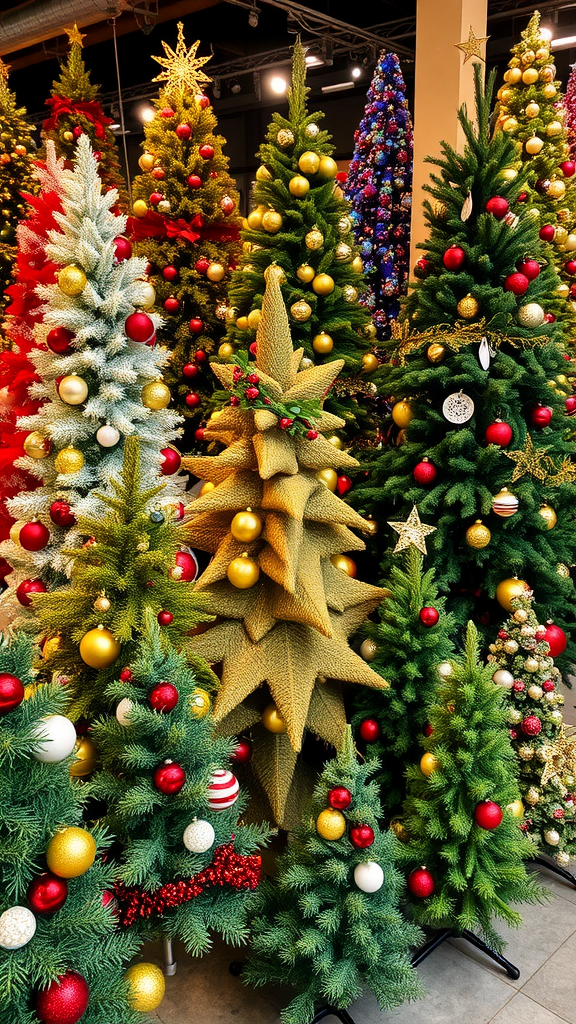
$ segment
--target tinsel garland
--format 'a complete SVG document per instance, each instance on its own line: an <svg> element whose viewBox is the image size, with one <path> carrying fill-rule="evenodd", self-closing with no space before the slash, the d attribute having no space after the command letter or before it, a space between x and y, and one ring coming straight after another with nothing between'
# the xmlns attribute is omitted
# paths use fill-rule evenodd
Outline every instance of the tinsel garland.
<svg viewBox="0 0 576 1024"><path fill-rule="evenodd" d="M233 844L229 843L217 848L212 863L191 878L165 884L152 893L146 891L143 886L126 886L118 880L114 885L114 893L119 909L118 917L121 924L126 927L132 926L137 918L145 919L155 914L161 915L166 911L177 907L195 898L207 889L228 885L236 889L256 889L260 881L261 869L261 857L256 854L247 856L236 853Z"/></svg>

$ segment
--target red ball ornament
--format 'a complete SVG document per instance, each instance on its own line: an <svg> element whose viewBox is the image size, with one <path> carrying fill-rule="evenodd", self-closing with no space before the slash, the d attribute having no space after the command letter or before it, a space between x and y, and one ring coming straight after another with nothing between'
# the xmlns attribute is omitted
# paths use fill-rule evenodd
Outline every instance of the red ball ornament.
<svg viewBox="0 0 576 1024"><path fill-rule="evenodd" d="M343 786L336 786L329 791L327 797L328 804L334 809L343 810L347 809L350 805L352 801L352 796L349 790Z"/></svg>
<svg viewBox="0 0 576 1024"><path fill-rule="evenodd" d="M43 1024L77 1024L87 1009L89 998L89 989L86 980L76 971L68 970L49 984L47 988L42 989L37 993L35 1008L36 1015Z"/></svg>
<svg viewBox="0 0 576 1024"><path fill-rule="evenodd" d="M132 256L132 246L130 240L123 236L117 236L114 240L114 261L118 263L128 259Z"/></svg>
<svg viewBox="0 0 576 1024"><path fill-rule="evenodd" d="M516 692L523 692L525 688L525 684L523 680L514 680L513 685L513 690Z"/></svg>
<svg viewBox="0 0 576 1024"><path fill-rule="evenodd" d="M174 448L166 447L159 452L162 457L160 469L163 475L171 475L175 473L180 469L181 461L181 456Z"/></svg>
<svg viewBox="0 0 576 1024"><path fill-rule="evenodd" d="M564 265L564 269L567 274L571 276L576 275L576 259L569 259Z"/></svg>
<svg viewBox="0 0 576 1024"><path fill-rule="evenodd" d="M178 124L176 128L176 133L179 139L185 141L191 137L192 131L191 126L187 123L183 122Z"/></svg>
<svg viewBox="0 0 576 1024"><path fill-rule="evenodd" d="M72 133L74 137L74 139L76 139L80 138L80 136L84 134L84 130L81 126L77 125L72 129Z"/></svg>
<svg viewBox="0 0 576 1024"><path fill-rule="evenodd" d="M216 171L210 171L209 173L209 177L210 179L214 179L218 178L218 172Z"/></svg>
<svg viewBox="0 0 576 1024"><path fill-rule="evenodd" d="M50 871L46 871L32 880L28 888L27 899L30 908L34 913L44 915L52 914L59 910L65 903L68 892L68 887L66 879L57 876Z"/></svg>
<svg viewBox="0 0 576 1024"><path fill-rule="evenodd" d="M184 550L178 550L175 556L175 565L183 571L178 577L179 582L193 582L197 577L199 569L198 562L193 552Z"/></svg>
<svg viewBox="0 0 576 1024"><path fill-rule="evenodd" d="M520 296L524 295L528 288L530 283L527 277L523 273L515 272L508 275L504 282L504 290L512 292L515 296Z"/></svg>
<svg viewBox="0 0 576 1024"><path fill-rule="evenodd" d="M487 201L485 208L487 212L493 215L496 219L500 220L504 218L509 209L509 203L504 197L498 196L494 196Z"/></svg>
<svg viewBox="0 0 576 1024"><path fill-rule="evenodd" d="M576 299L576 283L570 286L570 294L571 298Z"/></svg>
<svg viewBox="0 0 576 1024"><path fill-rule="evenodd" d="M188 363L183 366L182 371L183 376L190 378L197 376L199 372L199 368L193 363Z"/></svg>
<svg viewBox="0 0 576 1024"><path fill-rule="evenodd" d="M20 583L16 590L16 595L17 599L22 606L27 607L31 606L32 602L29 596L30 594L39 593L45 593L48 589L42 580L34 579L26 579Z"/></svg>
<svg viewBox="0 0 576 1024"><path fill-rule="evenodd" d="M200 257L195 264L195 268L198 273L205 275L210 265L210 260L205 257Z"/></svg>
<svg viewBox="0 0 576 1024"><path fill-rule="evenodd" d="M185 397L186 405L190 408L195 408L199 406L200 402L200 397L197 393L193 392L189 392Z"/></svg>
<svg viewBox="0 0 576 1024"><path fill-rule="evenodd" d="M162 682L153 687L149 694L148 699L151 709L162 713L166 713L171 711L177 706L179 695L178 691L174 685L168 682Z"/></svg>
<svg viewBox="0 0 576 1024"><path fill-rule="evenodd" d="M234 202L230 196L224 196L220 202L220 206L225 215L228 216L233 212L234 208Z"/></svg>
<svg viewBox="0 0 576 1024"><path fill-rule="evenodd" d="M189 329L192 334L197 334L201 333L204 327L203 321L198 318L192 318L189 322Z"/></svg>
<svg viewBox="0 0 576 1024"><path fill-rule="evenodd" d="M429 276L432 270L432 263L425 257L421 257L416 262L414 268L414 276L422 280Z"/></svg>
<svg viewBox="0 0 576 1024"><path fill-rule="evenodd" d="M488 444L494 444L505 448L511 441L513 434L511 426L507 423L501 420L497 420L488 426L485 432L485 439Z"/></svg>
<svg viewBox="0 0 576 1024"><path fill-rule="evenodd" d="M408 888L413 895L419 898L426 898L433 894L435 890L435 885L433 877L424 865L423 866L412 871L408 878Z"/></svg>
<svg viewBox="0 0 576 1024"><path fill-rule="evenodd" d="M552 623L548 623L544 631L544 637L550 648L550 657L555 658L562 654L566 648L567 644L567 637L564 631L559 627Z"/></svg>
<svg viewBox="0 0 576 1024"><path fill-rule="evenodd" d="M39 551L46 547L50 538L50 533L47 527L42 523L38 521L33 521L24 525L21 529L19 535L19 542L22 547L29 551Z"/></svg>
<svg viewBox="0 0 576 1024"><path fill-rule="evenodd" d="M548 312L544 314L544 322L547 323L551 323L555 322L556 318L554 314Z"/></svg>
<svg viewBox="0 0 576 1024"><path fill-rule="evenodd" d="M365 824L360 824L352 827L349 833L352 844L358 849L365 849L369 847L373 844L375 836L373 829L369 826Z"/></svg>
<svg viewBox="0 0 576 1024"><path fill-rule="evenodd" d="M499 826L503 817L503 813L499 804L489 800L484 800L477 804L474 813L474 820L477 825L486 830L493 830Z"/></svg>
<svg viewBox="0 0 576 1024"><path fill-rule="evenodd" d="M568 396L565 401L565 408L567 416L573 416L576 412L576 396Z"/></svg>
<svg viewBox="0 0 576 1024"><path fill-rule="evenodd" d="M133 678L133 672L127 667L120 671L119 677L120 681L125 682L131 681Z"/></svg>
<svg viewBox="0 0 576 1024"><path fill-rule="evenodd" d="M518 200L517 198L518 203L524 203L527 201L528 197L528 192L526 191L522 191L518 196Z"/></svg>
<svg viewBox="0 0 576 1024"><path fill-rule="evenodd" d="M188 187L194 190L201 188L202 184L202 179L198 175L192 174L187 178L187 183Z"/></svg>
<svg viewBox="0 0 576 1024"><path fill-rule="evenodd" d="M169 282L173 282L178 279L179 273L176 267L172 265L168 265L163 269L162 273L165 280Z"/></svg>
<svg viewBox="0 0 576 1024"><path fill-rule="evenodd" d="M184 769L177 762L170 762L161 765L155 770L153 778L154 785L158 791L165 795L175 795L182 789L186 780Z"/></svg>
<svg viewBox="0 0 576 1024"><path fill-rule="evenodd" d="M548 224L543 226L542 226L539 232L539 238L544 241L548 242L552 242L554 238L555 234L555 229L553 225Z"/></svg>
<svg viewBox="0 0 576 1024"><path fill-rule="evenodd" d="M213 158L215 153L214 148L208 144L204 144L199 147L199 154L202 159L208 160Z"/></svg>
<svg viewBox="0 0 576 1024"><path fill-rule="evenodd" d="M151 172L152 176L155 180L163 180L165 177L165 173L164 169L158 166L153 168Z"/></svg>
<svg viewBox="0 0 576 1024"><path fill-rule="evenodd" d="M576 171L576 162L572 160L566 160L560 164L560 168L562 171L565 177L572 177Z"/></svg>
<svg viewBox="0 0 576 1024"><path fill-rule="evenodd" d="M443 263L446 269L450 271L457 272L461 269L464 264L466 256L464 251L460 246L453 245L443 254Z"/></svg>
<svg viewBox="0 0 576 1024"><path fill-rule="evenodd" d="M419 613L419 619L422 625L426 627L431 627L437 624L439 617L437 609L431 606L427 606L422 608Z"/></svg>
<svg viewBox="0 0 576 1024"><path fill-rule="evenodd" d="M517 269L521 275L522 273L530 282L539 276L541 268L537 260L532 258L527 258L517 262Z"/></svg>
<svg viewBox="0 0 576 1024"><path fill-rule="evenodd" d="M165 299L163 306L166 312L170 314L176 314L180 308L180 301L174 296L170 296Z"/></svg>
<svg viewBox="0 0 576 1024"><path fill-rule="evenodd" d="M360 724L359 733L362 739L367 742L374 742L381 736L381 729L377 719L366 719Z"/></svg>
<svg viewBox="0 0 576 1024"><path fill-rule="evenodd" d="M160 112L161 116L167 119L171 118L175 116L174 110L170 107L164 107Z"/></svg>
<svg viewBox="0 0 576 1024"><path fill-rule="evenodd" d="M416 483L421 486L428 486L432 484L436 477L437 473L436 467L426 458L425 458L414 467L413 476Z"/></svg>
<svg viewBox="0 0 576 1024"><path fill-rule="evenodd" d="M250 344L249 349L250 354L254 357L256 357L257 353L257 342L255 341Z"/></svg>
<svg viewBox="0 0 576 1024"><path fill-rule="evenodd" d="M198 101L199 105L202 110L206 109L210 104L210 100L208 96L204 95L201 95Z"/></svg>
<svg viewBox="0 0 576 1024"><path fill-rule="evenodd" d="M230 758L232 762L237 764L250 762L252 754L252 743L247 739L241 739L236 744Z"/></svg>
<svg viewBox="0 0 576 1024"><path fill-rule="evenodd" d="M8 713L14 710L22 701L24 697L24 686L19 678L9 673L0 673L0 716Z"/></svg>
<svg viewBox="0 0 576 1024"><path fill-rule="evenodd" d="M69 503L61 499L57 499L51 504L49 511L50 519L55 525L66 528L70 528L76 524L76 516L72 513Z"/></svg>
<svg viewBox="0 0 576 1024"><path fill-rule="evenodd" d="M433 729L432 725L428 722L426 722L423 726L422 731L424 736L426 737L430 737L433 733Z"/></svg>
<svg viewBox="0 0 576 1024"><path fill-rule="evenodd" d="M196 429L194 436L195 436L195 440L199 441L200 442L204 441L205 437L205 428L199 427L201 428Z"/></svg>
<svg viewBox="0 0 576 1024"><path fill-rule="evenodd" d="M161 610L157 616L157 620L161 626L166 626L170 625L173 620L173 614L166 610Z"/></svg>
<svg viewBox="0 0 576 1024"><path fill-rule="evenodd" d="M195 361L199 363L203 363L207 360L207 356L205 350L197 350L194 355Z"/></svg>
<svg viewBox="0 0 576 1024"><path fill-rule="evenodd" d="M338 171L335 176L335 180L340 183L347 181L348 174L344 171Z"/></svg>
<svg viewBox="0 0 576 1024"><path fill-rule="evenodd" d="M155 330L154 325L151 319L146 313L138 311L129 315L124 324L124 330L127 337L134 342L147 343L151 342L155 336Z"/></svg>
<svg viewBox="0 0 576 1024"><path fill-rule="evenodd" d="M531 410L530 415L530 423L534 426L541 427L545 427L549 425L552 417L553 410L549 407L541 405L538 405Z"/></svg>
<svg viewBox="0 0 576 1024"><path fill-rule="evenodd" d="M339 496L343 497L352 489L353 483L350 477L344 474L338 476L336 488Z"/></svg>
<svg viewBox="0 0 576 1024"><path fill-rule="evenodd" d="M179 501L173 508L173 520L177 522L183 519L185 514L185 507L183 502Z"/></svg>
<svg viewBox="0 0 576 1024"><path fill-rule="evenodd" d="M528 715L521 723L521 729L524 734L530 736L536 736L541 732L542 726L541 720L535 715Z"/></svg>
<svg viewBox="0 0 576 1024"><path fill-rule="evenodd" d="M60 355L70 354L71 350L71 343L74 337L74 333L63 327L57 327L50 330L46 338L46 342L49 349L54 353Z"/></svg>
<svg viewBox="0 0 576 1024"><path fill-rule="evenodd" d="M552 692L554 689L554 682L550 679L546 680L542 683L542 689L546 692Z"/></svg>

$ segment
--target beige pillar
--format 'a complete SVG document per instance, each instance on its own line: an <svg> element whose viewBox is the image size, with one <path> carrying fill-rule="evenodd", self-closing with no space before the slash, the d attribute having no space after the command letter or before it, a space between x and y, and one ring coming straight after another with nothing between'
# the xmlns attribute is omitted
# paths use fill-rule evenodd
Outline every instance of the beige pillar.
<svg viewBox="0 0 576 1024"><path fill-rule="evenodd" d="M422 206L425 195L422 186L429 181L431 166L424 163L424 156L440 156L440 143L443 139L458 150L462 150L463 136L456 117L458 108L465 101L471 116L474 110L473 79L474 58L464 61L465 54L454 45L468 39L470 25L476 37L487 37L487 0L418 0L415 71L413 200L411 223L411 271L420 254L415 245L427 237ZM483 57L485 48L481 46Z"/></svg>

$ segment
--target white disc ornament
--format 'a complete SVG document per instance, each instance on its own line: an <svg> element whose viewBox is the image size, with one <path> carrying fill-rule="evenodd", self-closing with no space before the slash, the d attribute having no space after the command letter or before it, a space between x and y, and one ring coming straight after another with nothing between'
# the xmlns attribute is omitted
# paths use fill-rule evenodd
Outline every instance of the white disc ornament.
<svg viewBox="0 0 576 1024"><path fill-rule="evenodd" d="M215 832L213 827L208 821L196 819L185 828L183 835L183 842L186 849L193 853L199 854L208 851L213 845L215 838Z"/></svg>
<svg viewBox="0 0 576 1024"><path fill-rule="evenodd" d="M505 689L511 689L514 682L514 676L507 670L503 669L497 669L494 673L492 677L493 682L498 686Z"/></svg>
<svg viewBox="0 0 576 1024"><path fill-rule="evenodd" d="M40 720L33 730L39 741L37 749L31 755L37 760L43 763L55 763L64 759L72 753L77 739L76 731L72 722L63 715L55 714Z"/></svg>
<svg viewBox="0 0 576 1024"><path fill-rule="evenodd" d="M528 328L535 328L541 326L544 321L544 311L538 303L533 302L522 306L518 309L518 320L521 325Z"/></svg>
<svg viewBox="0 0 576 1024"><path fill-rule="evenodd" d="M239 783L235 776L228 770L218 769L212 774L208 788L208 806L214 810L222 810L227 809L233 805L238 798L239 792Z"/></svg>
<svg viewBox="0 0 576 1024"><path fill-rule="evenodd" d="M112 447L116 445L120 439L120 434L118 430L109 424L102 425L96 433L96 439L101 447Z"/></svg>
<svg viewBox="0 0 576 1024"><path fill-rule="evenodd" d="M132 724L129 716L134 704L128 697L124 697L119 703L116 709L116 717L118 722L123 726L128 726Z"/></svg>
<svg viewBox="0 0 576 1024"><path fill-rule="evenodd" d="M503 518L507 518L512 516L518 511L519 503L519 499L504 486L492 499L492 510L498 515Z"/></svg>
<svg viewBox="0 0 576 1024"><path fill-rule="evenodd" d="M373 893L377 891L382 887L384 879L384 874L382 868L377 862L371 861L368 861L359 863L354 870L354 880L357 887L362 891L368 893Z"/></svg>
<svg viewBox="0 0 576 1024"><path fill-rule="evenodd" d="M457 424L462 424L468 421L472 416L474 412L474 404L473 400L462 392L455 392L448 396L445 400L442 407L442 412L444 416L450 423Z"/></svg>
<svg viewBox="0 0 576 1024"><path fill-rule="evenodd" d="M11 950L23 947L31 940L35 933L37 925L35 916L28 908L21 906L15 906L3 912L0 916L0 947Z"/></svg>

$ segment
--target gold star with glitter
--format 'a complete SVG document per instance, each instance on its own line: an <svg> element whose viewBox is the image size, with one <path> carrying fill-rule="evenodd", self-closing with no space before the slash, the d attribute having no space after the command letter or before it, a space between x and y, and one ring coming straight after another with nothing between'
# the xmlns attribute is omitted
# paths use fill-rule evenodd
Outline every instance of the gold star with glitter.
<svg viewBox="0 0 576 1024"><path fill-rule="evenodd" d="M543 459L548 449L544 448L536 449L533 444L531 436L528 433L525 443L524 448L509 452L504 452L505 456L512 460L516 464L512 476L512 482L515 482L528 472L537 479L543 481L548 474L546 466Z"/></svg>
<svg viewBox="0 0 576 1024"><path fill-rule="evenodd" d="M84 34L82 34L75 23L72 28L65 28L64 31L68 37L70 46L77 44L82 48L82 40L87 36Z"/></svg>
<svg viewBox="0 0 576 1024"><path fill-rule="evenodd" d="M485 58L481 52L481 48L488 40L491 36L483 37L476 37L470 24L468 40L463 41L454 45L465 54L463 64L473 57L476 57L485 62Z"/></svg>
<svg viewBox="0 0 576 1024"><path fill-rule="evenodd" d="M11 65L5 63L0 59L0 79L6 81L7 81Z"/></svg>
<svg viewBox="0 0 576 1024"><path fill-rule="evenodd" d="M428 535L436 531L436 528L422 523L416 506L414 505L406 522L390 521L388 523L399 536L394 553L407 549L412 544L425 555L427 554L425 538Z"/></svg>
<svg viewBox="0 0 576 1024"><path fill-rule="evenodd" d="M553 747L551 756L546 762L540 785L545 786L551 779L557 778L563 786L567 777L576 777L576 736L566 734L564 725L562 727L560 733Z"/></svg>
<svg viewBox="0 0 576 1024"><path fill-rule="evenodd" d="M152 57L155 61L159 63L163 69L161 73L153 79L154 82L165 81L168 88L177 88L183 91L188 90L196 94L202 92L205 85L212 81L201 69L211 58L210 56L197 58L196 53L200 43L198 39L187 51L183 33L183 22L178 22L178 40L175 52L165 41L161 41L165 52L165 57Z"/></svg>

